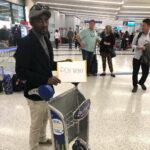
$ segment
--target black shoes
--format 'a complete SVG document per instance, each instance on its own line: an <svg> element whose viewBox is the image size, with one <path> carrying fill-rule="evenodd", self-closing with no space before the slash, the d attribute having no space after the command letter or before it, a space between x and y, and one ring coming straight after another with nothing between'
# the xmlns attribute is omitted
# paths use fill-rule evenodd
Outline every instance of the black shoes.
<svg viewBox="0 0 150 150"><path fill-rule="evenodd" d="M111 73L111 77L115 78L117 76L113 73ZM102 74L99 75L101 76L106 76L106 73L102 73Z"/></svg>
<svg viewBox="0 0 150 150"><path fill-rule="evenodd" d="M144 84L140 84L140 83L138 84L142 86L141 87L145 92L147 89L147 88Z"/></svg>
<svg viewBox="0 0 150 150"><path fill-rule="evenodd" d="M116 77L115 74L111 73L111 77L115 78Z"/></svg>
<svg viewBox="0 0 150 150"><path fill-rule="evenodd" d="M143 84L138 84L141 86L142 90L146 91L147 89L147 87ZM138 86L135 86L132 91L132 93L136 93L138 89Z"/></svg>
<svg viewBox="0 0 150 150"><path fill-rule="evenodd" d="M106 76L106 73L102 73L102 74L99 75L101 76Z"/></svg>
<svg viewBox="0 0 150 150"><path fill-rule="evenodd" d="M138 89L138 86L135 86L132 91L132 93L136 93Z"/></svg>

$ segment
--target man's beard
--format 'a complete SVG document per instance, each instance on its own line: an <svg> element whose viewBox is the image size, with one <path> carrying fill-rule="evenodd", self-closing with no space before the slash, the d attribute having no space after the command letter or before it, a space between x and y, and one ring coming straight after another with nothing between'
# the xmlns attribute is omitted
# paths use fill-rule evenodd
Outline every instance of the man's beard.
<svg viewBox="0 0 150 150"><path fill-rule="evenodd" d="M42 30L40 30L36 28L34 28L38 33L42 35L46 35L48 33L48 29Z"/></svg>

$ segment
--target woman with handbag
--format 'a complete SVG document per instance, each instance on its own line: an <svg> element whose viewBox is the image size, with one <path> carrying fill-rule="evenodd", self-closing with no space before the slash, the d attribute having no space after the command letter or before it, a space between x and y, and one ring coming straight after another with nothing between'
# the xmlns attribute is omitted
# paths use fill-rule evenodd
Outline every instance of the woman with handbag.
<svg viewBox="0 0 150 150"><path fill-rule="evenodd" d="M115 77L115 73L114 75L113 70L112 58L116 56L115 52L113 48L115 44L115 39L112 29L113 28L109 25L108 24L105 28L104 35L103 33L102 39L100 43L100 54L102 57L102 61L103 73L99 75L101 76L105 76L106 74L106 59L107 59L109 67L111 74L112 77Z"/></svg>

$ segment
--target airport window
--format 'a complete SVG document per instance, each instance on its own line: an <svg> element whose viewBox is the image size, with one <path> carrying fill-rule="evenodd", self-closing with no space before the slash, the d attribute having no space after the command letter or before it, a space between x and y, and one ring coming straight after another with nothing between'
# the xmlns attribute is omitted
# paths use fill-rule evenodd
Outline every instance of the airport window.
<svg viewBox="0 0 150 150"><path fill-rule="evenodd" d="M0 20L5 21L11 21L11 17L10 8L10 3L5 1L3 1L1 0L0 3Z"/></svg>
<svg viewBox="0 0 150 150"><path fill-rule="evenodd" d="M24 6L22 5L18 5L4 0L0 0L0 22L3 22L1 21L8 23L13 23L11 24L19 23L24 20L25 20L25 13Z"/></svg>
<svg viewBox="0 0 150 150"><path fill-rule="evenodd" d="M14 4L12 4L12 11L13 19L13 23L19 23L24 20L25 16L24 18L24 8L25 7Z"/></svg>

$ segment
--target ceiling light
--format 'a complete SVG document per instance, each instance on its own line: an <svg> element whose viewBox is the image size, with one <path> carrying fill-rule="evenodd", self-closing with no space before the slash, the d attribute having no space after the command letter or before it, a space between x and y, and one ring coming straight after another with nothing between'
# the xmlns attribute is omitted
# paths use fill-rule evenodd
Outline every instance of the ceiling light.
<svg viewBox="0 0 150 150"><path fill-rule="evenodd" d="M73 9L65 8L55 7L51 7L49 8L60 10L58 11L66 10L70 11L68 10L75 12L83 12L87 13L85 12L90 13L96 13L101 14L99 13L107 14L115 15L119 14L116 12L112 13L114 12L111 12L106 11L108 12L104 11L99 12L99 11L85 10Z"/></svg>
<svg viewBox="0 0 150 150"><path fill-rule="evenodd" d="M122 7L126 8L130 8L139 9L150 9L150 6L131 6L125 5Z"/></svg>
<svg viewBox="0 0 150 150"><path fill-rule="evenodd" d="M145 12L143 11L120 11L120 13L133 14L131 13L136 14L150 14L150 11Z"/></svg>
<svg viewBox="0 0 150 150"><path fill-rule="evenodd" d="M92 0L76 0L74 1L85 2L89 2L96 3L109 4L122 5L124 2L123 1L119 2L110 1L106 1Z"/></svg>
<svg viewBox="0 0 150 150"><path fill-rule="evenodd" d="M145 16L145 17L150 15L129 15L130 16L140 16L144 17ZM126 15L116 15L119 16L128 16Z"/></svg>
<svg viewBox="0 0 150 150"><path fill-rule="evenodd" d="M93 13L94 14L88 13L84 13L80 12L82 13L78 12L80 13L75 12L65 11L60 11L63 12L70 14L75 14L80 15L78 14L88 15L92 15L103 16L107 16L105 17L109 16L111 15L96 14L95 12L95 14Z"/></svg>
<svg viewBox="0 0 150 150"><path fill-rule="evenodd" d="M127 16L132 17L132 16L135 17L137 16L138 17L149 17L149 15L127 15L129 16L125 15L116 15L118 16L122 16L129 17Z"/></svg>
<svg viewBox="0 0 150 150"><path fill-rule="evenodd" d="M89 8L89 6L87 5L78 5L70 4L66 4L62 3L64 4L60 3L56 3L42 2L36 2L38 3L45 4L49 4L51 6L55 5L58 6L63 6L76 7L85 8ZM102 10L100 9L105 10L116 10L117 11L121 9L119 7L117 8L103 7L90 6L91 9L97 9Z"/></svg>

